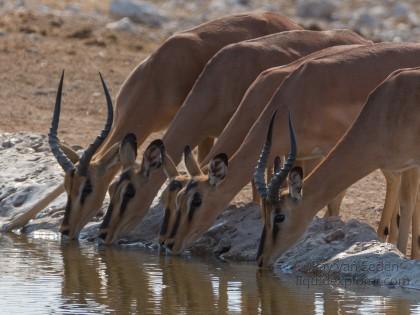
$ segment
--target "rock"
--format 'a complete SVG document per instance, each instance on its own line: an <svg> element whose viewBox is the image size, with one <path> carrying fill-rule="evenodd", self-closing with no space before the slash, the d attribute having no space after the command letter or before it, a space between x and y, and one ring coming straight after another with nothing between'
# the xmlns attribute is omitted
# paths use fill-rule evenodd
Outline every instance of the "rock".
<svg viewBox="0 0 420 315"><path fill-rule="evenodd" d="M367 242L378 239L377 235L373 228L367 224L361 223L356 220L350 220L346 223L342 222L338 216L324 219L315 218L306 232L299 242L280 257L277 267L280 270L289 270L304 272L314 272L318 264L324 262L347 249L352 245L358 242ZM327 242L328 238L336 239L331 242Z"/></svg>
<svg viewBox="0 0 420 315"><path fill-rule="evenodd" d="M338 2L335 0L298 0L297 3L296 12L298 16L308 18L324 19L331 20L338 6Z"/></svg>
<svg viewBox="0 0 420 315"><path fill-rule="evenodd" d="M133 21L139 23L145 24L154 27L158 27L167 20L166 16L155 6L151 4L138 1L134 0L112 0L109 9L109 13L114 16L121 17L129 17Z"/></svg>
<svg viewBox="0 0 420 315"><path fill-rule="evenodd" d="M392 8L391 13L394 18L401 19L406 19L411 11L412 11L412 9L409 4L400 2L397 2Z"/></svg>
<svg viewBox="0 0 420 315"><path fill-rule="evenodd" d="M234 8L242 6L244 7L248 5L250 1L248 0L212 0L209 7L212 10L222 11L231 10L233 6Z"/></svg>
<svg viewBox="0 0 420 315"><path fill-rule="evenodd" d="M419 23L419 19L417 15L411 6L407 3L398 2L392 7L391 12L392 17L398 22L402 22L407 23L414 25L418 25Z"/></svg>
<svg viewBox="0 0 420 315"><path fill-rule="evenodd" d="M365 243L357 243L323 263L317 266L317 269L328 278L344 278L349 283L353 285L373 285L395 287L405 287L409 288L420 289L420 261L416 260L408 260L398 251L394 245L377 241L372 241Z"/></svg>
<svg viewBox="0 0 420 315"><path fill-rule="evenodd" d="M79 4L78 4L72 3L74 4L66 4L65 9L66 10L73 14L79 14L81 12L81 8Z"/></svg>
<svg viewBox="0 0 420 315"><path fill-rule="evenodd" d="M13 143L9 140L7 140L2 143L2 147L8 149L6 148L11 148L13 145Z"/></svg>
<svg viewBox="0 0 420 315"><path fill-rule="evenodd" d="M16 194L13 196L13 200L12 203L14 207L19 207L26 201L28 194L28 192L21 192L23 193Z"/></svg>
<svg viewBox="0 0 420 315"><path fill-rule="evenodd" d="M70 38L84 39L89 38L92 36L93 31L92 29L88 27L84 27L69 34L67 37Z"/></svg>
<svg viewBox="0 0 420 315"><path fill-rule="evenodd" d="M354 22L354 27L357 29L365 28L369 28L371 29L375 28L379 25L380 21L375 17L369 13L367 12L361 12L360 14L356 15Z"/></svg>
<svg viewBox="0 0 420 315"><path fill-rule="evenodd" d="M345 234L342 229L338 229L329 234L325 237L325 241L328 243L335 241L341 240L344 239L345 235Z"/></svg>
<svg viewBox="0 0 420 315"><path fill-rule="evenodd" d="M133 32L134 32L135 28L134 24L132 22L129 17L125 17L117 21L106 24L106 28L113 31Z"/></svg>
<svg viewBox="0 0 420 315"><path fill-rule="evenodd" d="M379 6L369 7L363 7L357 10L353 13L351 18L350 25L354 28L360 30L368 30L370 34L374 32L383 26L384 21L386 21L389 16L389 10L383 6Z"/></svg>
<svg viewBox="0 0 420 315"><path fill-rule="evenodd" d="M34 95L39 96L44 96L52 94L53 96L56 92L56 90L51 88L47 88L45 89L41 89L34 91Z"/></svg>

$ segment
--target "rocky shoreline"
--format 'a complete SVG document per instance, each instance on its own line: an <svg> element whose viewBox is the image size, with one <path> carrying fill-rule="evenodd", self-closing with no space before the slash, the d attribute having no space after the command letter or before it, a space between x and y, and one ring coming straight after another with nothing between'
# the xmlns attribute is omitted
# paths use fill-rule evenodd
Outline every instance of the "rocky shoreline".
<svg viewBox="0 0 420 315"><path fill-rule="evenodd" d="M369 225L353 219L345 223L339 217L326 219L316 218L300 242L293 248L282 256L276 265L275 272L302 272L317 278L332 280L338 284L347 282L392 287L400 287L420 289L420 261L407 260L393 245L379 242L373 228ZM14 217L28 210L38 199L43 197L62 180L62 173L49 150L46 136L27 133L2 133L0 139L0 226L4 225ZM201 256L215 256L227 261L254 261L262 226L260 220L259 208L256 204L231 205L218 219L215 225L184 255ZM158 231L163 214L163 210L157 197L144 221L131 233L121 241L120 246L158 248L157 241ZM66 198L64 194L42 211L20 231L29 235L35 231L46 230L58 233L58 229L64 213ZM96 219L83 229L81 235L81 240L93 240L97 234L100 218ZM102 207L105 213L108 202L108 198Z"/></svg>

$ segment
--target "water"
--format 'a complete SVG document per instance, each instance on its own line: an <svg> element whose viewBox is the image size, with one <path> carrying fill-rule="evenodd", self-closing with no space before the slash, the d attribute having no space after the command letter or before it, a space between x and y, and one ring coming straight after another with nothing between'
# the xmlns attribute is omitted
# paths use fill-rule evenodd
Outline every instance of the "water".
<svg viewBox="0 0 420 315"><path fill-rule="evenodd" d="M199 260L186 257L171 257L148 250L136 248L99 248L90 243L72 244L61 244L59 238L54 234L37 233L31 238L14 235L0 236L0 314L300 314L420 314L420 291L371 287L360 287L338 288L327 285L307 286L298 283L296 275L276 275L271 272L257 272L254 264L229 264L214 260Z"/></svg>

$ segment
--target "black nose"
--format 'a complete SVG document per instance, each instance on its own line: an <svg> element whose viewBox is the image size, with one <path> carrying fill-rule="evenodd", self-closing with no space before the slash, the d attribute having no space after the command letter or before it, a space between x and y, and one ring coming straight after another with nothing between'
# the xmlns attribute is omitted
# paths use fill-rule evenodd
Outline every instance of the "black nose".
<svg viewBox="0 0 420 315"><path fill-rule="evenodd" d="M68 236L69 234L69 229L64 229L66 230L62 230L61 233L63 236Z"/></svg>
<svg viewBox="0 0 420 315"><path fill-rule="evenodd" d="M103 240L105 240L107 235L107 233L105 232L101 232L103 233L100 233L98 237Z"/></svg>
<svg viewBox="0 0 420 315"><path fill-rule="evenodd" d="M166 245L166 247L170 250L172 250L174 245L174 242L171 243Z"/></svg>

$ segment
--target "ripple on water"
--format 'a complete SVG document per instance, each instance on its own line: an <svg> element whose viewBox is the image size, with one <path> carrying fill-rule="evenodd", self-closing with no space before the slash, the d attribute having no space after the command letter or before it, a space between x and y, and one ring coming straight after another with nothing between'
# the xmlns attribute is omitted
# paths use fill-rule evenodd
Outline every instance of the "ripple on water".
<svg viewBox="0 0 420 315"><path fill-rule="evenodd" d="M0 314L112 314L116 313L171 314L332 314L420 314L420 291L366 287L354 287L340 288L327 285L307 286L298 281L295 275L279 275L268 272L257 273L254 265L250 264L233 265L219 262L198 260L179 257L167 257L141 250L114 248L98 248L90 244L60 243L56 234L46 233L36 233L29 238L22 236L0 236Z"/></svg>

